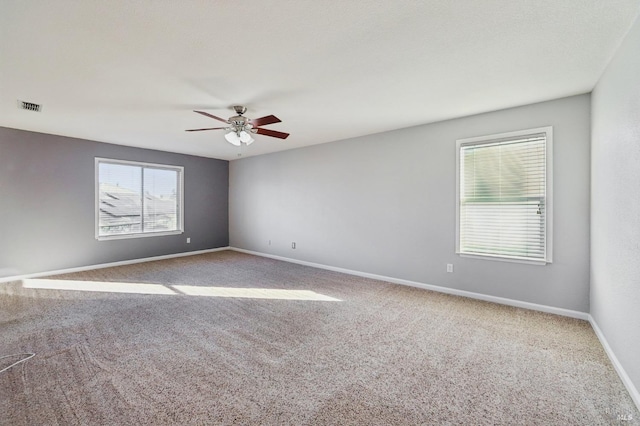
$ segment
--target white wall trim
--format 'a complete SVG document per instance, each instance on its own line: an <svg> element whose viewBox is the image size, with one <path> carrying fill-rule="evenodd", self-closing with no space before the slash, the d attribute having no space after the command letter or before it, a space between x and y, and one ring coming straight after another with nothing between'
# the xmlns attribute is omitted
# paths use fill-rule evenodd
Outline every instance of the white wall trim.
<svg viewBox="0 0 640 426"><path fill-rule="evenodd" d="M611 362L639 411L640 411L640 393L633 383L616 356L594 318L589 314L588 320Z"/></svg>
<svg viewBox="0 0 640 426"><path fill-rule="evenodd" d="M242 249L234 247L229 247L230 250L288 262L332 271L404 285L459 296L527 309L569 317L588 321L590 317L588 313L550 306L521 301L478 293L444 287L407 280L385 276L358 271L305 261L265 253Z"/></svg>
<svg viewBox="0 0 640 426"><path fill-rule="evenodd" d="M189 256L221 251L230 249L229 245L224 247L179 253L151 257L120 261L108 263L69 268L65 269L41 272L29 274L4 277L0 277L0 283L15 281L46 276L72 273L104 268L127 265L146 262L155 261L173 258Z"/></svg>

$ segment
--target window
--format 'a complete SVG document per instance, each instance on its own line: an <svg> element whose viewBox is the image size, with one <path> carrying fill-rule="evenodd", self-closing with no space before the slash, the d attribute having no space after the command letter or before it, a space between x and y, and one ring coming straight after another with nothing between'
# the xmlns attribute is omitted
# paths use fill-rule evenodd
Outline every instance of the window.
<svg viewBox="0 0 640 426"><path fill-rule="evenodd" d="M183 168L181 167L96 158L95 162L96 174L96 238L100 240L105 239L141 237L176 234L183 232Z"/></svg>
<svg viewBox="0 0 640 426"><path fill-rule="evenodd" d="M540 128L476 138L457 140L457 230L456 253L464 255L542 264L551 262L552 198L552 127Z"/></svg>

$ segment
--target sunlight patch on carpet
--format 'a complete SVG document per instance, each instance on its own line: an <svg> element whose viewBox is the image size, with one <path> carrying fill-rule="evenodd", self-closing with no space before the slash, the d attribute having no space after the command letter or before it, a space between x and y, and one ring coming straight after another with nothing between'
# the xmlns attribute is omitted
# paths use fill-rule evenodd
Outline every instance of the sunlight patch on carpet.
<svg viewBox="0 0 640 426"><path fill-rule="evenodd" d="M239 288L217 287L207 287L195 286L177 285L172 287L185 294L192 296L202 296L219 297L242 298L271 299L296 300L331 301L342 301L338 299L308 290L269 289L259 288Z"/></svg>
<svg viewBox="0 0 640 426"><path fill-rule="evenodd" d="M169 295L175 295L179 293L166 286L157 284L135 283L113 282L91 281L60 280L48 279L25 279L23 282L23 287L33 289L62 290L76 291L99 292L122 293Z"/></svg>
<svg viewBox="0 0 640 426"><path fill-rule="evenodd" d="M271 289L259 288L237 288L179 285L170 285L139 283L63 280L49 279L24 279L22 288L31 289L118 293L165 295L179 295L232 298L272 299L289 300L324 301L342 301L338 299L308 290Z"/></svg>

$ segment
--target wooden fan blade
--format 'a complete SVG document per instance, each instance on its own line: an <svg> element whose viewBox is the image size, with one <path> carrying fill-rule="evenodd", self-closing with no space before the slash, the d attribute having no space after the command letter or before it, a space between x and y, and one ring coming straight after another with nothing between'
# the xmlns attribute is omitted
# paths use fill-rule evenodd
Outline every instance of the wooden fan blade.
<svg viewBox="0 0 640 426"><path fill-rule="evenodd" d="M259 118L250 120L251 124L255 127L281 122L281 120L275 116L273 115L268 115L270 116L266 116Z"/></svg>
<svg viewBox="0 0 640 426"><path fill-rule="evenodd" d="M290 134L282 132L266 129L260 128L256 128L258 134L259 134L268 136L282 139L286 139L289 135Z"/></svg>
<svg viewBox="0 0 640 426"><path fill-rule="evenodd" d="M195 111L194 109L194 113L195 112L208 117L221 121L225 123L228 123L228 121L219 117L213 115L206 112L200 111Z"/></svg>
<svg viewBox="0 0 640 426"><path fill-rule="evenodd" d="M209 128L193 129L184 130L189 132L198 131L215 130L221 129L225 129L225 127L218 127L214 128Z"/></svg>

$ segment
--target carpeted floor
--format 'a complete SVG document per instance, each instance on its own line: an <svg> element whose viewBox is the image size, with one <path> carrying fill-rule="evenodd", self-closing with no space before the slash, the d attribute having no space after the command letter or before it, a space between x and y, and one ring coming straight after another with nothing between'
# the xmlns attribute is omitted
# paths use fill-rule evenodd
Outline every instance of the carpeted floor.
<svg viewBox="0 0 640 426"><path fill-rule="evenodd" d="M140 424L371 425L464 424L468 425L637 424L640 415L587 322L381 282L228 251L18 282L0 284L0 356L31 351L36 356L0 374L0 425L99 425ZM0 370L17 359L0 359Z"/></svg>

